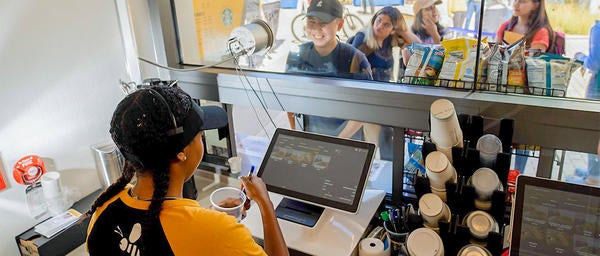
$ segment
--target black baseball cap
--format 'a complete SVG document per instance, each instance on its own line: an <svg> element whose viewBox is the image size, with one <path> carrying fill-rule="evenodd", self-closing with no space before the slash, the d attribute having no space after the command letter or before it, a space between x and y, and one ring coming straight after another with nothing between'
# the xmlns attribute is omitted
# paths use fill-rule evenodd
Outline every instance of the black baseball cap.
<svg viewBox="0 0 600 256"><path fill-rule="evenodd" d="M315 17L326 23L330 23L336 18L343 18L343 7L339 1L340 0L312 0L307 10L306 17Z"/></svg>
<svg viewBox="0 0 600 256"><path fill-rule="evenodd" d="M139 167L150 168L158 166L165 161L173 157L190 143L200 131L220 128L227 126L228 115L225 110L217 106L199 106L186 92L175 86L171 87L161 86L152 86L135 91L124 98L118 105L112 117L110 132L113 140L125 158ZM164 129L165 125L169 128Z"/></svg>

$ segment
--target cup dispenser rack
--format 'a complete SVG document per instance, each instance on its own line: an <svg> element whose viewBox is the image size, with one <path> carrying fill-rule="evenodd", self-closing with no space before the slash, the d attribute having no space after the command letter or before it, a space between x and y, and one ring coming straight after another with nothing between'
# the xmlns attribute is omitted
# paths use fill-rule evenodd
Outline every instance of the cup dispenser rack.
<svg viewBox="0 0 600 256"><path fill-rule="evenodd" d="M500 255L503 248L503 225L509 223L510 217L510 202L507 202L507 182L511 157L510 150L514 128L514 119L501 119L498 137L502 143L502 152L497 154L496 163L492 169L496 172L504 189L503 191L494 191L491 200L491 208L485 211L493 217L499 226L499 232L490 232L487 238L483 240L473 238L467 226L462 223L462 219L470 212L477 210L474 203L477 196L473 187L467 184L467 181L475 171L482 166L479 159L479 151L475 149L477 141L483 134L483 117L462 114L458 116L464 140L463 148L453 147L452 151L453 165L457 172L458 182L454 183L450 182L446 183L447 204L451 210L452 214L450 222L439 221L439 233L444 243L444 249L447 255L456 255L463 246L474 242L483 245L494 255ZM418 176L415 180L414 188L418 200L423 195L431 192L428 177ZM430 153L436 150L435 144L428 142L423 143L423 160Z"/></svg>

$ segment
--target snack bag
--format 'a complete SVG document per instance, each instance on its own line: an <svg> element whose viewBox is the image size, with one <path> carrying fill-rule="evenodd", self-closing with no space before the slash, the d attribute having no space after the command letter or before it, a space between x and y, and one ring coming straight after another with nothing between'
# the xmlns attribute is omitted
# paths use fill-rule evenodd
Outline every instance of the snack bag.
<svg viewBox="0 0 600 256"><path fill-rule="evenodd" d="M439 49L439 46L435 45L429 45L425 44L413 43L409 49L412 53L405 71L405 76L412 77L409 81L403 81L409 83L418 84L433 85L439 73L443 62L443 50ZM421 77L427 79L420 79L414 77Z"/></svg>
<svg viewBox="0 0 600 256"><path fill-rule="evenodd" d="M489 86L488 90L496 90L498 85L507 83L507 73L508 63L504 58L506 48L501 45L494 45L491 49L489 58L487 58L487 81L486 81Z"/></svg>
<svg viewBox="0 0 600 256"><path fill-rule="evenodd" d="M559 55L550 54L546 53L542 53L539 57L526 57L528 85L531 87L530 90L533 94L564 97L572 74L577 69L582 66L582 63L573 59L563 57Z"/></svg>
<svg viewBox="0 0 600 256"><path fill-rule="evenodd" d="M417 77L419 74L420 68L422 64L428 56L431 48L425 46L417 43L412 43L414 44L409 45L408 48L412 55L409 59L408 63L405 70L404 76L410 77L410 81L403 81L410 83L416 83L416 79L411 77Z"/></svg>
<svg viewBox="0 0 600 256"><path fill-rule="evenodd" d="M432 84L437 79L443 63L444 61L444 51L440 49L432 48L427 59L426 59L421 68L419 75L419 77L424 77L427 84Z"/></svg>
<svg viewBox="0 0 600 256"><path fill-rule="evenodd" d="M467 38L459 38L450 40L442 41L441 44L444 48L444 59L439 76L439 79L450 80L461 80L462 75L464 72L463 67L463 63L467 57L469 49L471 44ZM464 87L464 83L457 83L453 81L440 81L442 86L453 87L457 87L461 88ZM476 39L475 42L476 45Z"/></svg>
<svg viewBox="0 0 600 256"><path fill-rule="evenodd" d="M508 49L509 54L504 57L509 57L508 62L507 84L510 85L523 87L527 85L527 81L525 65L525 57L526 47L523 40L520 40L517 44L511 45ZM515 92L522 92L525 90L518 90Z"/></svg>

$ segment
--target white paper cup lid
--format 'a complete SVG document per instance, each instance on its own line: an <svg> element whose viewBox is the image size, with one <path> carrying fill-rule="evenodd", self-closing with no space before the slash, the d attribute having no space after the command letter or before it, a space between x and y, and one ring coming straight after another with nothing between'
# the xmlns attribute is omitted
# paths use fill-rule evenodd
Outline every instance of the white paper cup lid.
<svg viewBox="0 0 600 256"><path fill-rule="evenodd" d="M497 175L493 170L489 168L484 167L480 168L474 172L471 178L472 185L478 190L485 192L492 192L498 188L500 181Z"/></svg>
<svg viewBox="0 0 600 256"><path fill-rule="evenodd" d="M432 193L427 193L429 194L424 194L419 201L419 209L421 213L422 214L426 216L431 216L431 217L439 215L442 211L444 206L444 204L440 197Z"/></svg>
<svg viewBox="0 0 600 256"><path fill-rule="evenodd" d="M445 170L447 167L449 163L448 159L442 152L438 151L434 151L430 153L426 156L425 162L426 168L430 171L435 173L439 173Z"/></svg>
<svg viewBox="0 0 600 256"><path fill-rule="evenodd" d="M459 251L458 256L491 256L491 253L485 248L479 245L474 244L470 244L465 246Z"/></svg>
<svg viewBox="0 0 600 256"><path fill-rule="evenodd" d="M431 116L437 119L443 120L448 118L455 114L455 111L454 106L452 102L446 99L439 99L435 101L434 101L431 106L430 108Z"/></svg>
<svg viewBox="0 0 600 256"><path fill-rule="evenodd" d="M443 249L443 244L440 237L433 230L426 228L420 228L411 232L407 240L407 248L410 255L415 256L431 256L440 255L440 253Z"/></svg>
<svg viewBox="0 0 600 256"><path fill-rule="evenodd" d="M481 239L486 239L490 231L493 231L495 225L495 221L492 216L485 212L481 211L474 211L468 215L466 223L469 228L471 234L475 237Z"/></svg>

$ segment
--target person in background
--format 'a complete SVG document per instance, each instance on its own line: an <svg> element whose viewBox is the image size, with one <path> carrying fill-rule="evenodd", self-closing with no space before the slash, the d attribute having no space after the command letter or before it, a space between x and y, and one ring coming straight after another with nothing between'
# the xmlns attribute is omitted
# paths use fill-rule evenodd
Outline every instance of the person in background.
<svg viewBox="0 0 600 256"><path fill-rule="evenodd" d="M513 16L508 20L501 24L496 33L497 35L497 43L502 43L507 30L519 34L523 36L528 50L538 50L542 52L546 52L550 45L554 33L546 13L545 4L545 0L515 0L513 6Z"/></svg>
<svg viewBox="0 0 600 256"><path fill-rule="evenodd" d="M376 12L367 25L364 30L351 37L348 42L365 54L370 64L374 80L389 82L391 78L394 63L394 59L392 55L392 48L397 47L404 48L413 42L421 42L409 29L402 14L399 10L391 6L386 6ZM361 128L363 128L363 135L366 141L375 144L379 146L380 134L389 134L391 139L391 128L387 127L382 128L379 125L350 120L338 136L344 138L350 138ZM386 138L381 139L386 140Z"/></svg>
<svg viewBox="0 0 600 256"><path fill-rule="evenodd" d="M448 3L448 13L451 18L452 16L453 23L453 27L458 28L462 28L465 21L466 14L467 8L466 2L463 0L449 0Z"/></svg>
<svg viewBox="0 0 600 256"><path fill-rule="evenodd" d="M227 125L227 115L223 109L214 106L199 107L186 92L176 87L154 86L136 91L128 95L117 106L110 123L110 135L126 160L121 177L98 197L86 215L91 217L88 228L87 247L89 255L289 255L287 248L277 221L275 212L264 183L259 177L240 177L241 182L248 196L256 202L261 212L265 238L264 249L255 243L249 230L233 217L224 213L201 207L196 200L182 198L183 185L194 173L204 154L202 138L203 130L218 128ZM135 174L136 178L135 186L129 184ZM231 200L226 200L222 204L225 208Z"/></svg>
<svg viewBox="0 0 600 256"><path fill-rule="evenodd" d="M310 41L302 44L295 48L290 49L286 64L286 73L293 73L314 74L327 76L368 80L372 80L371 67L365 55L349 44L341 42L337 39L336 33L342 28L344 22L343 17L343 7L338 0L312 0L307 10L306 17L306 33ZM314 116L305 116L308 120L309 126L318 128L317 132L333 135L338 135L336 131L345 120L330 118L325 118ZM295 122L294 113L288 113L288 118L291 128L295 130ZM310 127L303 128L310 130Z"/></svg>
<svg viewBox="0 0 600 256"><path fill-rule="evenodd" d="M497 43L502 44L506 31L510 31L519 34L524 37L527 50L538 50L542 52L546 52L550 45L551 37L554 33L548 19L545 8L545 0L515 0L513 6L513 16L508 20L502 23L496 33L497 37ZM516 151L514 168L524 174L526 165L530 151L522 148L517 148Z"/></svg>
<svg viewBox="0 0 600 256"><path fill-rule="evenodd" d="M374 0L362 0L362 5L363 9L362 13L367 13L367 1L369 2L370 10L370 14L372 14L376 11L374 11L375 7Z"/></svg>
<svg viewBox="0 0 600 256"><path fill-rule="evenodd" d="M351 37L348 42L353 46L365 54L370 65L374 80L389 82L390 81L394 60L392 54L392 47L396 47L404 48L413 42L420 42L419 38L408 28L403 16L398 9L391 6L387 6L377 11L364 30Z"/></svg>
<svg viewBox="0 0 600 256"><path fill-rule="evenodd" d="M472 18L473 15L475 15L475 19L474 30L478 31L480 19L481 7L481 0L468 0L467 2L467 6L466 19L464 28L468 30L470 29L470 25Z"/></svg>
<svg viewBox="0 0 600 256"><path fill-rule="evenodd" d="M413 24L411 28L413 33L415 33L418 37L423 43L432 44L436 44L440 43L443 39L445 32L445 28L439 24L440 18L439 12L436 5L443 3L441 0L416 0L413 6L413 11L415 18Z"/></svg>

